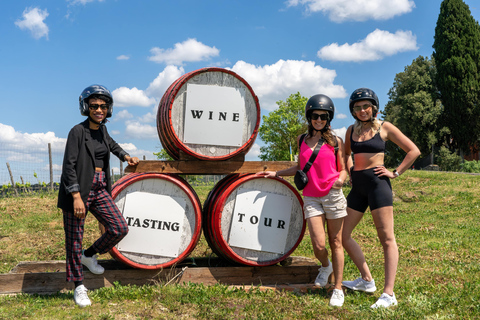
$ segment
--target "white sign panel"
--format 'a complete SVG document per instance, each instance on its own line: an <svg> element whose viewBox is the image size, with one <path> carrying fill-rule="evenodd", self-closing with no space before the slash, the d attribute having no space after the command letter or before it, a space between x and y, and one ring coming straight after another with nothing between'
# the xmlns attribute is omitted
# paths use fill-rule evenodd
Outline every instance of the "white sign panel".
<svg viewBox="0 0 480 320"><path fill-rule="evenodd" d="M208 85L187 84L187 90L185 116L184 131L184 143L240 147L242 143L243 130L245 111L245 89L241 88L223 87Z"/></svg>
<svg viewBox="0 0 480 320"><path fill-rule="evenodd" d="M128 235L117 244L117 250L122 251L163 256L168 257L177 257L180 244L186 207L185 199L168 196L137 191L126 194L123 215L128 225L129 229Z"/></svg>
<svg viewBox="0 0 480 320"><path fill-rule="evenodd" d="M229 240L228 242L230 246L244 248L253 250L283 254L288 236L288 232L290 221L293 199L289 196L280 195L256 190L242 188L237 191L236 200L231 227Z"/></svg>

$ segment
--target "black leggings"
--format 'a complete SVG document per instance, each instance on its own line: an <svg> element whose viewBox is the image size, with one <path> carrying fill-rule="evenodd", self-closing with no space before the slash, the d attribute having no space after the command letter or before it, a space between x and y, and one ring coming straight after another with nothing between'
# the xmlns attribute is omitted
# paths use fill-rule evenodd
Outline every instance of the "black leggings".
<svg viewBox="0 0 480 320"><path fill-rule="evenodd" d="M365 211L369 205L371 211L379 208L393 205L392 187L389 178L384 176L378 177L374 172L374 168L351 172L352 184L352 188L347 198L347 206L350 208L360 212L365 212Z"/></svg>

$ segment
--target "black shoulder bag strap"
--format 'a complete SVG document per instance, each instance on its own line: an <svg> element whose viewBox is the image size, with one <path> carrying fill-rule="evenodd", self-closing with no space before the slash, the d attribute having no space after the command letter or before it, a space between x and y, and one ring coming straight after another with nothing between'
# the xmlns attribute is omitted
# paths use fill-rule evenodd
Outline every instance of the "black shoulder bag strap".
<svg viewBox="0 0 480 320"><path fill-rule="evenodd" d="M324 141L323 137L321 137L318 142L315 148L312 153L312 154L305 166L302 170L305 173L307 173L310 168L315 160L321 147L322 146ZM300 139L300 143L299 148L303 140L306 134L303 134Z"/></svg>

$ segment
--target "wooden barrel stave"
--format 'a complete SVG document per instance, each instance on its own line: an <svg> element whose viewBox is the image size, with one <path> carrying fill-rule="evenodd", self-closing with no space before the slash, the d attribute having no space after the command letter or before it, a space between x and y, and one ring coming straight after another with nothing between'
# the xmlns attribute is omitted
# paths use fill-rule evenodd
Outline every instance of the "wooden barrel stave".
<svg viewBox="0 0 480 320"><path fill-rule="evenodd" d="M200 237L201 231L201 209L199 200L193 189L189 186L187 182L178 176L163 174L141 173L127 176L128 179L119 180L112 191L112 195L117 206L122 213L124 211L126 196L129 193L138 191L186 199L185 215L183 219L183 227L181 241L178 250L178 256L175 258L149 254L120 251L115 247L110 253L114 258L134 267L146 269L156 269L170 266L181 261L188 256L195 247ZM147 243L144 245L157 245Z"/></svg>
<svg viewBox="0 0 480 320"><path fill-rule="evenodd" d="M179 78L175 83L171 85L162 98L157 115L157 130L162 144L167 152L175 159L179 160L179 152L171 149L179 149L189 155L201 160L224 160L229 159L239 154L243 154L247 153L253 144L257 134L260 120L260 110L258 99L249 85L242 79L234 73L225 69L217 68L204 68L187 74ZM218 86L245 89L245 101L244 124L241 147L232 146L210 145L205 145L189 143L183 143L187 83L203 85Z"/></svg>
<svg viewBox="0 0 480 320"><path fill-rule="evenodd" d="M211 212L208 216L209 221L205 224L208 229L203 231L206 237L211 237L210 242L214 243L215 249L221 253L219 255L233 262L256 266L272 265L286 258L298 245L303 237L305 229L305 222L303 216L303 202L297 191L282 179L268 179L256 177L250 174L236 176L237 181L228 180L218 192L216 197L212 197L209 201L214 203L210 203L203 209ZM294 200L288 231L289 235L286 242L284 254L274 253L230 246L228 242L230 235L236 198L240 187L244 187L253 190L261 190L284 196L293 196Z"/></svg>

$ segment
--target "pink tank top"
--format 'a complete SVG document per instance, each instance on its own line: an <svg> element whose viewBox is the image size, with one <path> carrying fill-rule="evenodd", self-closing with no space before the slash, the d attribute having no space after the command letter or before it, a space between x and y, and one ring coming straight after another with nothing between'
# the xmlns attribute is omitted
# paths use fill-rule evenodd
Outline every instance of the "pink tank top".
<svg viewBox="0 0 480 320"><path fill-rule="evenodd" d="M336 161L334 148L325 142L320 149L316 158L313 164L307 173L308 178L309 180L306 186L303 190L303 196L318 197L326 196L329 192L334 183L338 178L340 174L336 168ZM305 165L308 161L313 151L308 146L304 141L303 141L300 147L300 153L299 157L300 161L300 167L303 169Z"/></svg>

